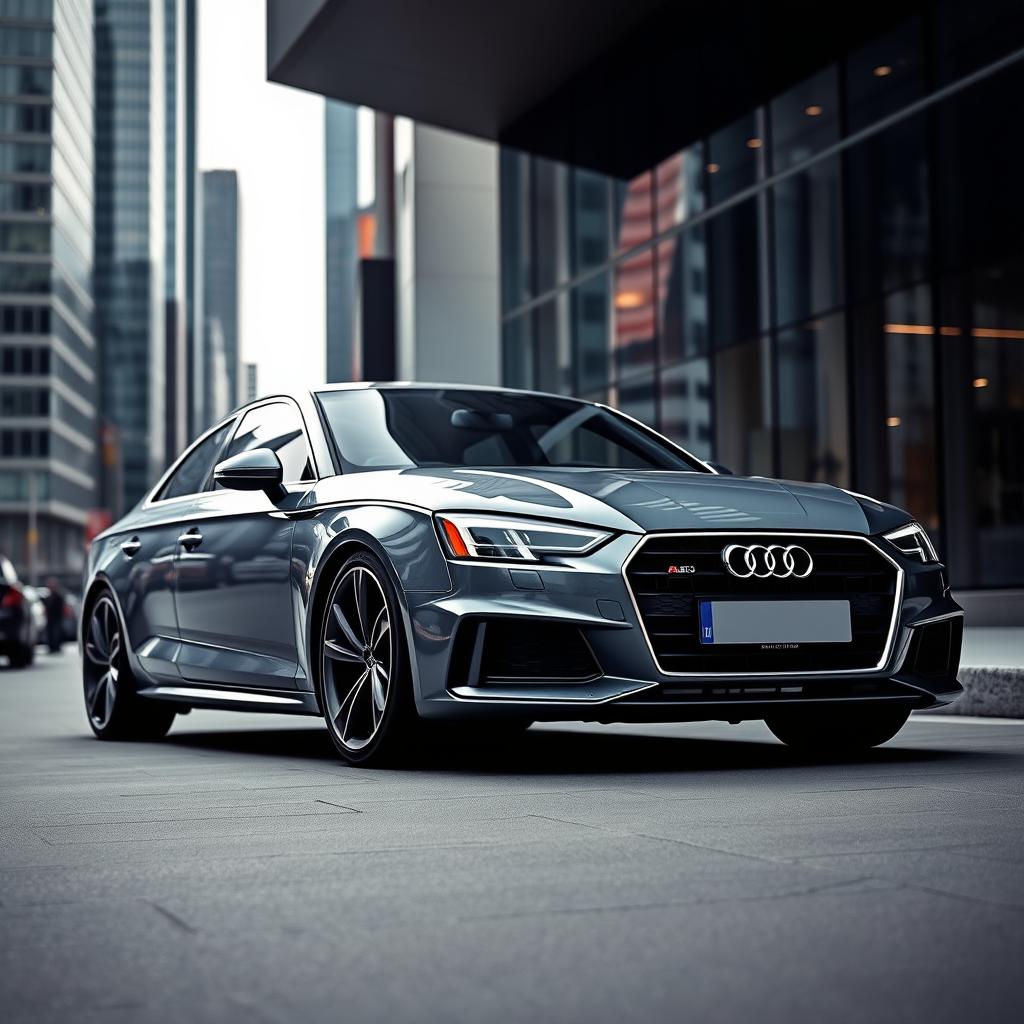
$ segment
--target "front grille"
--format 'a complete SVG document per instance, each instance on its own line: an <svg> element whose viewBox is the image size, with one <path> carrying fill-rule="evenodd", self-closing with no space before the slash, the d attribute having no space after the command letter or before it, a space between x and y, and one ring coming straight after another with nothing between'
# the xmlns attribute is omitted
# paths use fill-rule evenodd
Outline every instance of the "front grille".
<svg viewBox="0 0 1024 1024"><path fill-rule="evenodd" d="M664 673L726 674L799 673L827 671L861 671L873 669L882 659L889 636L898 579L897 569L874 545L860 538L819 535L753 534L707 535L651 535L628 563L626 577L659 667ZM704 600L846 600L850 601L852 642L836 644L806 644L784 649L763 649L759 644L701 645L699 638L699 601ZM814 570L805 578L737 578L724 569L721 553L728 544L794 544L804 547L814 559ZM669 566L693 566L693 572L669 572Z"/></svg>

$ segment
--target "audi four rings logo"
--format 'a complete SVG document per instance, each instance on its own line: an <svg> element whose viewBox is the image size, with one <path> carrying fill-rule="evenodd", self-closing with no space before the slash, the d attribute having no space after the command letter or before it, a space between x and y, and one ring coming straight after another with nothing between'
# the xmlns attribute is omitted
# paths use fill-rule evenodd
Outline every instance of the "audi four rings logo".
<svg viewBox="0 0 1024 1024"><path fill-rule="evenodd" d="M759 578L806 578L813 569L813 559L807 550L798 545L748 545L730 544L722 550L722 560L729 573L740 578L754 577Z"/></svg>

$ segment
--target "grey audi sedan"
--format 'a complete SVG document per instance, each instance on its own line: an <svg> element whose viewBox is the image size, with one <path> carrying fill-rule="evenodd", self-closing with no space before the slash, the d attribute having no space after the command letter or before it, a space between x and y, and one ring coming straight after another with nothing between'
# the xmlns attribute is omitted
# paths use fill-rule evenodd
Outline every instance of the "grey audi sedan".
<svg viewBox="0 0 1024 1024"><path fill-rule="evenodd" d="M81 631L84 696L90 726L100 739L160 738L178 713L201 707L322 715L340 756L354 764L393 762L457 732L512 732L536 721L646 722L761 719L786 744L828 753L866 748L892 739L912 711L954 701L964 618L926 531L901 509L832 486L732 476L610 407L554 395L450 385L360 384L264 398L234 412L193 443L134 510L96 539L89 554Z"/></svg>

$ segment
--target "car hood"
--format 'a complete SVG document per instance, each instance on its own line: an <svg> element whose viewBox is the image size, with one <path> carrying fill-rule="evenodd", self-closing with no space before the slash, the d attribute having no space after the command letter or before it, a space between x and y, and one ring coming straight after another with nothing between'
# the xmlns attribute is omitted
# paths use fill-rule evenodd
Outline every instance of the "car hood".
<svg viewBox="0 0 1024 1024"><path fill-rule="evenodd" d="M364 472L329 478L320 482L309 499L316 504L351 501L394 501L436 511L465 511L536 516L628 531L713 530L805 530L868 533L905 521L908 516L869 498L860 498L828 485L698 473L575 468L531 468L500 470L445 468Z"/></svg>

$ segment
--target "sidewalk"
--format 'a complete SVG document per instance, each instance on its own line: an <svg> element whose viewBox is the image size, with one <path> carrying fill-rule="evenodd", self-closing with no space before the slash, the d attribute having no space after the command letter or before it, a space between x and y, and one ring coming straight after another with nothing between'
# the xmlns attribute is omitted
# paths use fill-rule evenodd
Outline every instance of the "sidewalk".
<svg viewBox="0 0 1024 1024"><path fill-rule="evenodd" d="M959 679L965 689L964 696L947 708L941 709L941 713L990 717L1024 718L1024 627L968 627L965 631Z"/></svg>

